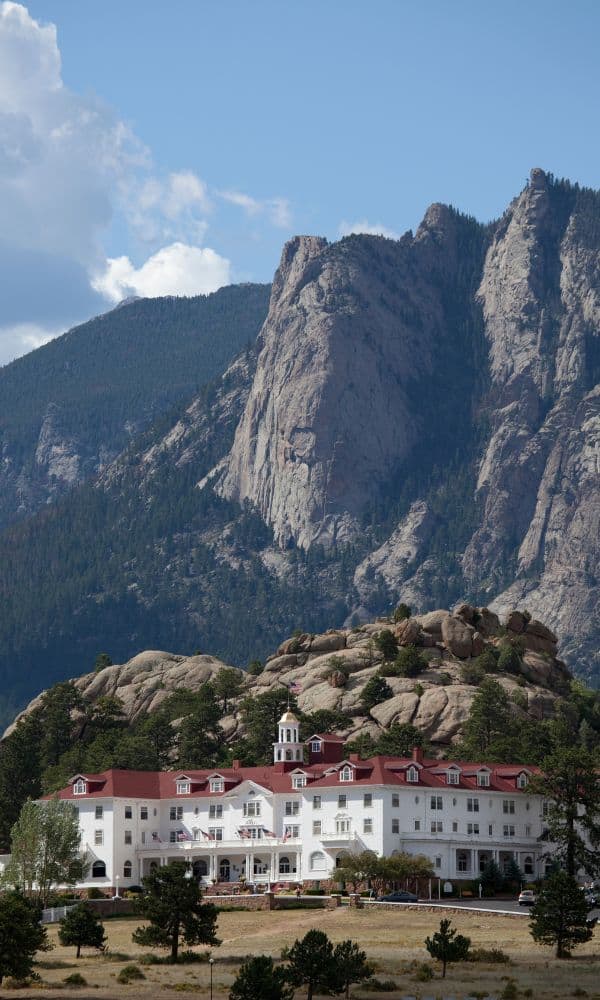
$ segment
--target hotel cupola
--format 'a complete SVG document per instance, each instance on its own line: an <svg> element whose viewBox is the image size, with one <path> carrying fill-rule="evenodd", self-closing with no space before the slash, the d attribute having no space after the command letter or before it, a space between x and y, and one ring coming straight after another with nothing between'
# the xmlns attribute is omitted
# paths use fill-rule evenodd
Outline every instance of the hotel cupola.
<svg viewBox="0 0 600 1000"><path fill-rule="evenodd" d="M278 723L278 741L274 743L274 762L303 762L304 758L303 745L300 741L300 735L299 731L300 725L299 721L293 713L288 709L282 716Z"/></svg>

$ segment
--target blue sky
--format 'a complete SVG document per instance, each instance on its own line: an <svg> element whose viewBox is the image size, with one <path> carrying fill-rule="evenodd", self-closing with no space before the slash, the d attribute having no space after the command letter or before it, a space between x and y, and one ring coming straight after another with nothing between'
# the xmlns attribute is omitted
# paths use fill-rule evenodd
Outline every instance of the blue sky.
<svg viewBox="0 0 600 1000"><path fill-rule="evenodd" d="M129 295L203 292L234 280L270 280L285 239L300 231L336 238L350 230L383 231L393 236L417 226L429 202L447 201L485 221L499 215L522 186L532 166L600 188L598 144L600 6L597 2L447 0L224 0L33 0L27 5L0 3L0 363Z"/></svg>

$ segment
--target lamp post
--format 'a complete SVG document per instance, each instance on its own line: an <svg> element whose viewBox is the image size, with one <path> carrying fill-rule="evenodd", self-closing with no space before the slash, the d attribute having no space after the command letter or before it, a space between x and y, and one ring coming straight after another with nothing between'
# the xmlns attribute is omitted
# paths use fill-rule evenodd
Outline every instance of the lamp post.
<svg viewBox="0 0 600 1000"><path fill-rule="evenodd" d="M119 895L119 880L120 878L118 874L115 877L116 887L116 891L115 898L120 898Z"/></svg>
<svg viewBox="0 0 600 1000"><path fill-rule="evenodd" d="M213 970L214 960L212 957L209 959L210 975L210 1000L213 1000Z"/></svg>

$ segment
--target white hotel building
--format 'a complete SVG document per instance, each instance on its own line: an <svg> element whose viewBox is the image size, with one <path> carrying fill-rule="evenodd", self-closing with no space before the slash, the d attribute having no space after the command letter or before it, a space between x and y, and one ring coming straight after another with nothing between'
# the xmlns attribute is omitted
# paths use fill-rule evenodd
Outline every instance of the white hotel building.
<svg viewBox="0 0 600 1000"><path fill-rule="evenodd" d="M503 869L513 858L527 877L540 875L543 864L543 800L527 791L532 767L428 760L416 749L411 758L343 756L343 738L317 733L304 744L299 741L299 722L289 710L281 717L272 766L243 767L238 763L211 771L142 772L109 770L101 774L77 774L58 796L77 807L83 847L93 862L85 886L126 889L139 883L152 868L184 859L203 882L237 883L241 878L254 884L307 883L328 879L344 852L372 851L389 856L400 850L429 856L435 873L443 880L474 879L491 858Z"/></svg>

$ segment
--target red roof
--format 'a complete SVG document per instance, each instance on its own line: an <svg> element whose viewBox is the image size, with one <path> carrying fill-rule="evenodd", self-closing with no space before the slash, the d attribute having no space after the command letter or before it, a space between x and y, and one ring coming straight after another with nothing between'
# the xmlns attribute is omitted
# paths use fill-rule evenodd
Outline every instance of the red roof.
<svg viewBox="0 0 600 1000"><path fill-rule="evenodd" d="M85 795L74 795L72 783L58 793L58 798L70 800L103 797L158 799L186 799L187 795L177 795L176 782L184 773L190 780L192 788L191 797L225 795L244 781L251 781L271 792L279 793L296 791L292 784L292 772L306 773L308 787L323 787L355 785L382 785L437 788L444 787L471 789L483 794L486 790L516 793L524 790L517 788L516 779L520 773L539 773L539 768L516 764L487 764L474 762L450 761L377 756L364 760L352 759L347 762L308 764L289 762L265 766L163 772L135 771L110 769L100 774L83 774L77 775L88 782L88 790ZM338 770L348 762L355 772L353 782L339 782ZM209 778L216 775L223 776L225 785L224 793L211 792ZM451 766L460 770L458 784L449 785L446 780L446 770ZM477 785L477 773L483 768L489 770L489 786ZM411 765L417 768L419 775L418 782L407 782L406 773Z"/></svg>

